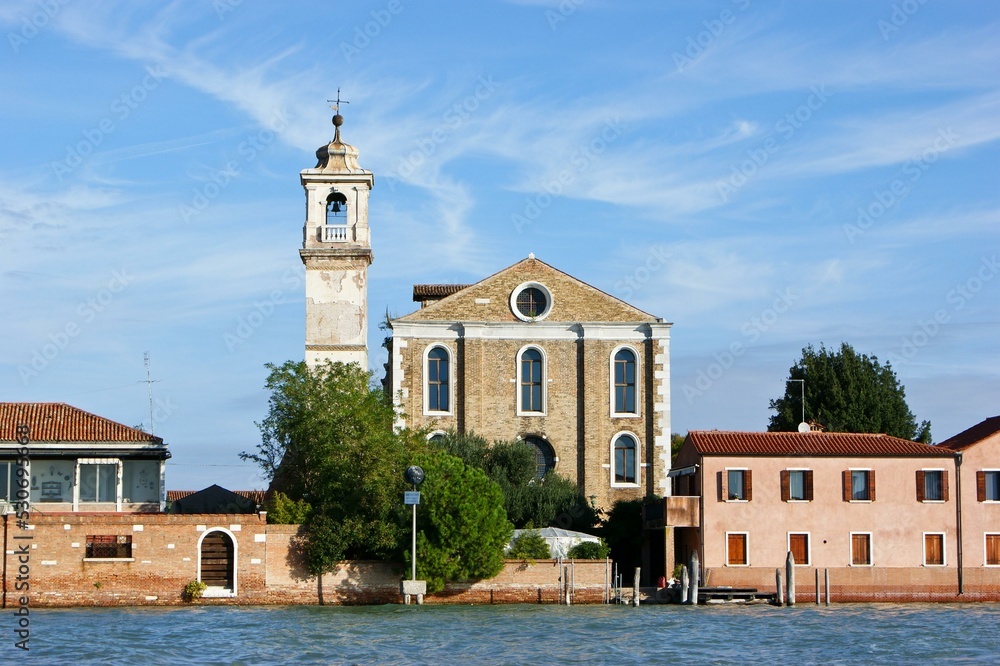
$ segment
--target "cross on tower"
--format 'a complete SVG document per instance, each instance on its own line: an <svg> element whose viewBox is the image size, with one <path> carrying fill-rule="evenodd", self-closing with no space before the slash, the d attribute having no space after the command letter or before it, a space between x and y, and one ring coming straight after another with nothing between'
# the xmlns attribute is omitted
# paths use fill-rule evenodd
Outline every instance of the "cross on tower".
<svg viewBox="0 0 1000 666"><path fill-rule="evenodd" d="M339 87L338 87L336 100L330 99L327 100L328 103L335 102L330 106L335 112L339 114L339 107L341 103L351 103L345 100L341 100L340 97L341 92Z"/></svg>

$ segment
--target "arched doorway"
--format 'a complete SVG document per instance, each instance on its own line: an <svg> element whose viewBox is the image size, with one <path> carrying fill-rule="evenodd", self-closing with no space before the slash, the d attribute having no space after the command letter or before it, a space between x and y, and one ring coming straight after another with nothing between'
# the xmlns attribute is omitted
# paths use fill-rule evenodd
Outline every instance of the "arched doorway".
<svg viewBox="0 0 1000 666"><path fill-rule="evenodd" d="M235 592L235 545L231 536L222 530L215 530L205 534L200 545L199 570L199 579L211 588L220 588L226 591Z"/></svg>

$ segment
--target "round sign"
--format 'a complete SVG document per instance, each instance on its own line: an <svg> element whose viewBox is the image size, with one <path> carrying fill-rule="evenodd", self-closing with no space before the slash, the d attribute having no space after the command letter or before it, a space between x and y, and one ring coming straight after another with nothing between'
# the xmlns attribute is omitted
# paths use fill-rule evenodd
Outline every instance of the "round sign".
<svg viewBox="0 0 1000 666"><path fill-rule="evenodd" d="M418 466L413 465L407 468L404 475L407 481L415 485L421 484L425 477L424 471Z"/></svg>

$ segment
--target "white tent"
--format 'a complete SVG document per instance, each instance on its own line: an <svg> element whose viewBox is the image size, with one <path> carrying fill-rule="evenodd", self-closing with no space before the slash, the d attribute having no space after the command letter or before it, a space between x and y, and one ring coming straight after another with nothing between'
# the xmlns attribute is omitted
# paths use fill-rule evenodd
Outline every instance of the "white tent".
<svg viewBox="0 0 1000 666"><path fill-rule="evenodd" d="M514 530L512 540L507 547L508 551L514 542L521 534L531 531L538 532L547 543L552 558L565 558L570 548L582 542L592 542L596 543L600 541L598 537L589 534L552 527L546 527L533 530Z"/></svg>

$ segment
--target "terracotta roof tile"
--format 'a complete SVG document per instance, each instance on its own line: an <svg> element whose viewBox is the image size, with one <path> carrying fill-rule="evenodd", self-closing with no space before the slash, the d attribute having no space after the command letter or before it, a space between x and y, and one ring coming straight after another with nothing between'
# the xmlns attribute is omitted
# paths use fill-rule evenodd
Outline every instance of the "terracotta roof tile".
<svg viewBox="0 0 1000 666"><path fill-rule="evenodd" d="M864 456L937 457L952 456L953 452L917 442L881 434L811 432L807 433L789 432L749 432L693 431L688 433L688 438L701 455L794 456Z"/></svg>
<svg viewBox="0 0 1000 666"><path fill-rule="evenodd" d="M267 491L263 490L236 490L231 492L241 496L253 502L258 505L263 505L265 501ZM167 501L171 502L182 499L200 491L184 490L167 490Z"/></svg>
<svg viewBox="0 0 1000 666"><path fill-rule="evenodd" d="M1000 416L996 416L987 419L938 444L938 446L955 451L961 451L979 442L1000 431Z"/></svg>
<svg viewBox="0 0 1000 666"><path fill-rule="evenodd" d="M416 302L422 301L428 298L442 298L458 292L471 285L465 284L417 284L413 286L413 300Z"/></svg>
<svg viewBox="0 0 1000 666"><path fill-rule="evenodd" d="M16 426L24 424L31 426L31 441L64 442L146 442L162 446L163 440L140 430L90 413L63 403L0 403L0 441L13 441L16 436Z"/></svg>

